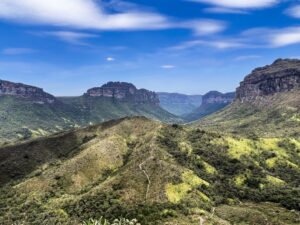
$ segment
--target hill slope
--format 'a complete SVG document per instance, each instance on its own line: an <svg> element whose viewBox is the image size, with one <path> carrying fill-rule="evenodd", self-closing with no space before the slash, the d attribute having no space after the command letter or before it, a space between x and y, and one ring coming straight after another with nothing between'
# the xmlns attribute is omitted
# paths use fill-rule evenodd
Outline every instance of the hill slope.
<svg viewBox="0 0 300 225"><path fill-rule="evenodd" d="M200 218L214 224L299 224L299 211L289 211L284 208L299 210L300 192L299 188L300 174L300 140L291 138L279 139L241 139L230 136L223 136L193 128L174 125L167 125L144 118L129 118L108 122L76 131L64 133L15 146L0 149L0 220L3 225L16 223L29 224L78 224L84 220L104 216L110 219L119 217L136 218L143 224L169 224L198 225ZM274 203L262 203L268 201Z"/></svg>
<svg viewBox="0 0 300 225"><path fill-rule="evenodd" d="M203 96L203 101L200 107L198 107L191 112L191 113L184 115L183 114L183 119L187 122L191 122L197 120L198 120L206 116L218 111L222 109L231 103L234 99L235 93L229 93L223 94L219 92L215 91L210 91L212 92L209 92Z"/></svg>
<svg viewBox="0 0 300 225"><path fill-rule="evenodd" d="M249 75L245 79L237 90L237 96L233 104L223 110L200 121L194 125L204 127L214 130L222 130L228 132L246 135L277 137L294 136L299 138L300 132L300 60L283 60L281 59L276 61L271 65L256 69Z"/></svg>

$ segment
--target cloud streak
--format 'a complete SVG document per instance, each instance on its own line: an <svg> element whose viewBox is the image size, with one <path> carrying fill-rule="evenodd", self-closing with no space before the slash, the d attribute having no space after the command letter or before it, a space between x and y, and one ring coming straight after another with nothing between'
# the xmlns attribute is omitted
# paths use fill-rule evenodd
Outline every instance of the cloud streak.
<svg viewBox="0 0 300 225"><path fill-rule="evenodd" d="M44 32L34 33L40 36L47 36L54 37L66 42L70 43L70 44L87 46L88 44L84 40L84 39L100 37L98 35L87 33L80 32L66 31L46 31Z"/></svg>
<svg viewBox="0 0 300 225"><path fill-rule="evenodd" d="M167 64L166 65L162 65L161 68L164 69L174 69L175 67L175 65Z"/></svg>
<svg viewBox="0 0 300 225"><path fill-rule="evenodd" d="M281 1L279 0L189 0L195 2L208 4L213 5L220 7L226 8L243 9L252 9L269 7L277 4Z"/></svg>
<svg viewBox="0 0 300 225"><path fill-rule="evenodd" d="M235 48L238 49L262 48L279 48L288 46L293 45L300 44L300 26L295 27L288 27L275 29L271 28L254 28L246 30L239 34L230 36L219 36L211 38L204 38L187 41L180 44L169 49L173 50L180 50L193 49L201 47L208 47L222 50Z"/></svg>
<svg viewBox="0 0 300 225"><path fill-rule="evenodd" d="M2 50L2 54L7 55L15 55L30 54L36 52L36 51L30 48L7 48Z"/></svg>
<svg viewBox="0 0 300 225"><path fill-rule="evenodd" d="M67 28L77 29L112 30L122 30L126 31L131 30L148 30L171 29L177 28L184 29L191 29L198 35L205 35L219 32L225 29L225 24L219 21L201 19L190 21L177 21L161 14L138 9L137 5L129 3L114 1L109 5L100 1L92 0L53 0L49 1L33 0L0 0L0 19L12 21L19 23L25 23L43 25L48 25ZM70 33L58 34L56 35L70 42L76 40L76 36ZM111 7L114 12L110 12L105 7Z"/></svg>

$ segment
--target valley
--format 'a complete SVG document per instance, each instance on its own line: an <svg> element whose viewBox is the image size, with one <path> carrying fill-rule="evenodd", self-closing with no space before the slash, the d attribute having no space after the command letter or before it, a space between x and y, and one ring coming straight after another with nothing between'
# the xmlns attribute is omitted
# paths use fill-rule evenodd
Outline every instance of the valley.
<svg viewBox="0 0 300 225"><path fill-rule="evenodd" d="M300 223L300 126L298 116L300 112L300 60L281 59L268 66L256 69L242 81L235 94L230 93L225 95L217 92L212 92L203 97L204 106L217 103L223 105L212 114L188 124L182 123L182 119L160 108L158 98L155 93L144 90L139 91L133 85L126 83L109 83L99 88L92 89L80 97L63 97L57 98L58 103L37 105L50 108L52 104L60 104L67 108L61 114L68 112L71 129L63 129L58 133L44 135L0 148L0 224L65 224L76 225L92 219L106 218L110 221L119 218L137 219L142 225L169 225L173 224L192 225L207 224L296 225ZM16 108L30 100L1 95L9 104L17 99L19 102ZM19 115L15 120L21 124L25 123ZM71 122L76 121L78 128Z"/></svg>

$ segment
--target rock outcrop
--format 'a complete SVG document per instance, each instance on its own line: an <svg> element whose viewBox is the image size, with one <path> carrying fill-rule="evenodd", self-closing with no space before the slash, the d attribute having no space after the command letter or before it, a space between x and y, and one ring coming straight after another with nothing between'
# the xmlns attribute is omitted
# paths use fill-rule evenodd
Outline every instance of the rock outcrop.
<svg viewBox="0 0 300 225"><path fill-rule="evenodd" d="M114 99L122 101L131 102L138 104L150 104L159 105L159 99L156 93L145 89L138 89L132 84L124 82L108 82L108 83L100 87L93 88L88 90L85 96L94 97L105 97Z"/></svg>
<svg viewBox="0 0 300 225"><path fill-rule="evenodd" d="M0 96L7 95L8 95L25 98L34 101L35 103L42 104L52 104L56 102L57 102L56 98L53 96L43 91L43 89L36 87L23 84L10 82L8 81L0 80Z"/></svg>
<svg viewBox="0 0 300 225"><path fill-rule="evenodd" d="M277 59L273 64L253 70L252 73L247 76L237 89L237 99L243 101L254 101L263 97L266 96L281 92L286 92L300 89L300 60L294 59Z"/></svg>
<svg viewBox="0 0 300 225"><path fill-rule="evenodd" d="M202 99L202 105L211 104L229 104L233 101L235 97L235 93L233 92L224 94L217 91L211 91L204 95Z"/></svg>

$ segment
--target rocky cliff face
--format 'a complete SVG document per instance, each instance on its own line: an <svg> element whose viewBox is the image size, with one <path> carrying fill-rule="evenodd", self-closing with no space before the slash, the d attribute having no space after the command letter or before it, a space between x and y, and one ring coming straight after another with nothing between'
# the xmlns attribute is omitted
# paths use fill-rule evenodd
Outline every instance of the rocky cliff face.
<svg viewBox="0 0 300 225"><path fill-rule="evenodd" d="M9 81L0 80L0 96L3 95L8 95L20 97L28 99L33 101L39 104L52 104L56 102L57 101L55 97L43 91L43 89L32 86L26 85L25 84L9 82Z"/></svg>
<svg viewBox="0 0 300 225"><path fill-rule="evenodd" d="M93 88L88 90L85 96L96 97L106 97L115 99L123 101L131 101L137 104L152 104L159 105L159 99L155 92L152 92L145 89L137 89L133 84L122 82L110 82L100 87Z"/></svg>
<svg viewBox="0 0 300 225"><path fill-rule="evenodd" d="M235 97L235 93L226 93L224 94L217 91L213 91L209 92L203 96L203 105L208 104L229 104L233 101Z"/></svg>
<svg viewBox="0 0 300 225"><path fill-rule="evenodd" d="M292 59L277 59L273 64L253 70L252 73L247 76L237 89L237 99L244 101L253 101L261 98L266 96L281 92L287 92L293 90L300 90L300 60Z"/></svg>

